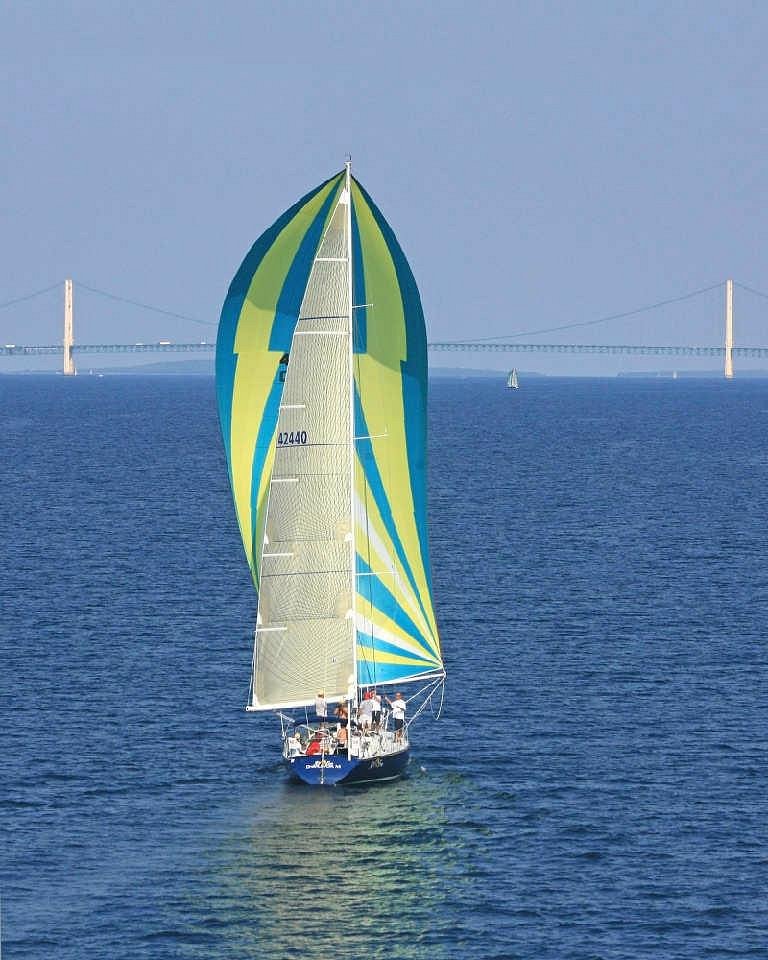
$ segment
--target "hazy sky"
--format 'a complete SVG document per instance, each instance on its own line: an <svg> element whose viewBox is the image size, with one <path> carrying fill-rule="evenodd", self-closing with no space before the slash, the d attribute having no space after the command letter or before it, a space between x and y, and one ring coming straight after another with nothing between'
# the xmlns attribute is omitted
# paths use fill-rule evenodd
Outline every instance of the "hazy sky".
<svg viewBox="0 0 768 960"><path fill-rule="evenodd" d="M211 338L230 279L252 242L295 199L339 168L350 151L356 173L395 228L417 278L433 340L513 333L599 318L695 290L730 277L768 292L766 256L768 4L744 2L378 2L90 2L5 2L0 48L2 143L0 154L0 302L72 277L82 283L213 323L205 326L139 311L76 289L76 338L85 342ZM569 342L722 343L722 292L622 321L525 339ZM61 338L61 291L0 311L2 342L54 342ZM766 345L768 301L737 290L736 342ZM505 358L501 366L591 372L596 361ZM463 355L463 365L485 365L487 358Z"/></svg>

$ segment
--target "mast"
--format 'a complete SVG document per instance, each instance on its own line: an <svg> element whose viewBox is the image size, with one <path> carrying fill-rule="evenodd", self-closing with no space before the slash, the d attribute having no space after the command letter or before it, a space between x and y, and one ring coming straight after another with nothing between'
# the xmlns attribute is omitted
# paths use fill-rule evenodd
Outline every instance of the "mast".
<svg viewBox="0 0 768 960"><path fill-rule="evenodd" d="M352 239L351 157L349 154L345 164L345 188L347 196L346 226L347 242L347 272L349 323L350 427L350 537L351 559L351 606L353 679L356 702L357 700L357 681L356 598L357 584L356 561L355 520L355 455L354 382L354 338L353 321L354 315L353 288ZM350 708L349 728L351 732L351 710ZM348 734L348 753L350 748Z"/></svg>

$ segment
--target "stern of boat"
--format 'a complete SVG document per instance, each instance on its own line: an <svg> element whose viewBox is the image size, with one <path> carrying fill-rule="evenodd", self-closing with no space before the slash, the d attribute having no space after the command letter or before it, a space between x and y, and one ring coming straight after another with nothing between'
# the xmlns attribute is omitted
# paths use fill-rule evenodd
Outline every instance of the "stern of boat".
<svg viewBox="0 0 768 960"><path fill-rule="evenodd" d="M285 759L286 768L292 777L310 785L334 785L340 782L353 771L358 761L354 759L349 759L343 755L329 755L321 756L315 755L313 756L299 756Z"/></svg>
<svg viewBox="0 0 768 960"><path fill-rule="evenodd" d="M399 752L362 758L348 758L344 755L300 756L285 759L286 768L293 778L312 786L331 786L339 783L348 784L357 784L388 781L396 779L403 775L409 762L409 750L407 747Z"/></svg>

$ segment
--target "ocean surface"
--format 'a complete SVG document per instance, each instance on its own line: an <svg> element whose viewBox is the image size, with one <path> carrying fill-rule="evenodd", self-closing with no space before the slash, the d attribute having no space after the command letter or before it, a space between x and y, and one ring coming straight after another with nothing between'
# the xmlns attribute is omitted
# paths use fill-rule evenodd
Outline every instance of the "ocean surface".
<svg viewBox="0 0 768 960"><path fill-rule="evenodd" d="M213 380L206 377L0 377L0 790L2 947L6 960L316 958L595 960L766 957L768 943L768 381L532 379L513 392L500 380L435 380L430 387L430 514L436 603L449 676L443 717L416 726L409 778L379 787L314 790L285 782L273 720L245 714L255 600L235 523L216 416Z"/></svg>

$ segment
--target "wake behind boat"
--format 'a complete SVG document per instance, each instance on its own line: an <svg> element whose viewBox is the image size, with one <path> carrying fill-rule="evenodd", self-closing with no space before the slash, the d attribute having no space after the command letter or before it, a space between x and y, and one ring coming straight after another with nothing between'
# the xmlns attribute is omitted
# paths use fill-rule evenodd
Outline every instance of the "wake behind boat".
<svg viewBox="0 0 768 960"><path fill-rule="evenodd" d="M291 775L305 782L324 785L394 779L408 766L410 725L443 686L445 676L432 600L426 513L426 416L427 350L423 315L416 283L394 233L346 163L345 169L300 199L256 241L231 284L219 324L216 359L218 405L238 523L258 596L254 651L247 711L274 711L280 719L284 758Z"/></svg>

